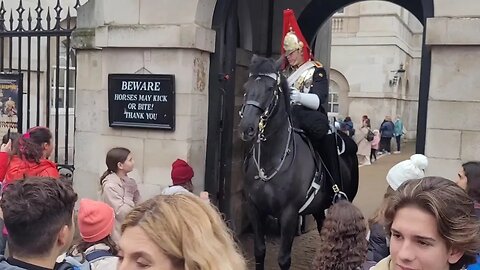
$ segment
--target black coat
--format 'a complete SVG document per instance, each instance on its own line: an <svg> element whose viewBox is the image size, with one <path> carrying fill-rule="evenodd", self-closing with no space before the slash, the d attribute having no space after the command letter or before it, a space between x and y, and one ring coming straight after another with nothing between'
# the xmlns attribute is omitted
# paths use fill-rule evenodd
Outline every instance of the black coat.
<svg viewBox="0 0 480 270"><path fill-rule="evenodd" d="M384 258L390 255L389 247L387 244L387 236L385 231L383 225L378 223L374 223L370 228L370 236L368 244L367 261L373 261L378 262Z"/></svg>

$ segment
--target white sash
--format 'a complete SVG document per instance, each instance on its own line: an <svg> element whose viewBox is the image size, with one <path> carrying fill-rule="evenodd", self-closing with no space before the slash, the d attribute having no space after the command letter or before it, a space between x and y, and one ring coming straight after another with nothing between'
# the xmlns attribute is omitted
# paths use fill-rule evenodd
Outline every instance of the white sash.
<svg viewBox="0 0 480 270"><path fill-rule="evenodd" d="M314 65L313 61L308 61L301 66L293 73L287 78L287 81L289 86L293 86L294 84L303 73L309 69L314 66Z"/></svg>

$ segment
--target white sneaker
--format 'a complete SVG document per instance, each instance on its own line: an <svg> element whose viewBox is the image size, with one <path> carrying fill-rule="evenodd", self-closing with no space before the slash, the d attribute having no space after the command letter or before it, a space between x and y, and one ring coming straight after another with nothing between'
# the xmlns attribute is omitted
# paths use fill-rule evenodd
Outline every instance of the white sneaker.
<svg viewBox="0 0 480 270"><path fill-rule="evenodd" d="M402 152L398 151L394 151L393 154L400 154Z"/></svg>

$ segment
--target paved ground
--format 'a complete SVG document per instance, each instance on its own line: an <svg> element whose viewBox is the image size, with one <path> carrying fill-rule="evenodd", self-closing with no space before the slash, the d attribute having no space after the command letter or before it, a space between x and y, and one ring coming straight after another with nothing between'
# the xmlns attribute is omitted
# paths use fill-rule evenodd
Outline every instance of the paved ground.
<svg viewBox="0 0 480 270"><path fill-rule="evenodd" d="M359 190L354 202L362 211L367 218L374 212L376 208L381 202L387 186L385 178L388 171L392 166L401 161L409 158L410 155L414 153L414 143L408 143L403 145L404 150L401 154L384 156L370 166L362 166L360 169L360 185ZM316 247L319 239L317 230L313 230L295 239L292 254L292 270L304 270L311 269L311 262L315 254ZM270 270L278 269L276 259L278 248L278 238L268 238L268 243L266 261L266 269ZM246 251L249 261L249 269L254 269L253 248L253 244L252 235L246 235L242 237L242 245Z"/></svg>

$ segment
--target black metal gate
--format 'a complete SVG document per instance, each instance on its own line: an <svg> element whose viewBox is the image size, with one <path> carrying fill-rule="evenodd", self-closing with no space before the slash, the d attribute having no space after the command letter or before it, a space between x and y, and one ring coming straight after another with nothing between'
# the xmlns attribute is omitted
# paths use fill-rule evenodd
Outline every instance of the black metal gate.
<svg viewBox="0 0 480 270"><path fill-rule="evenodd" d="M76 26L76 17L71 16L71 11L76 10L80 7L80 0L77 0L75 5L71 7L62 6L59 0L54 7L42 6L42 1L38 0L36 7L24 7L22 0L20 0L17 7L9 8L5 5L14 1L1 2L0 9L0 73L23 73L23 91L23 110L18 112L18 117L22 119L18 131L24 131L33 126L45 126L51 129L54 137L55 146L54 151L54 161L59 164L59 168L64 168L73 172L74 130L76 63L75 53L71 48L71 35Z"/></svg>

